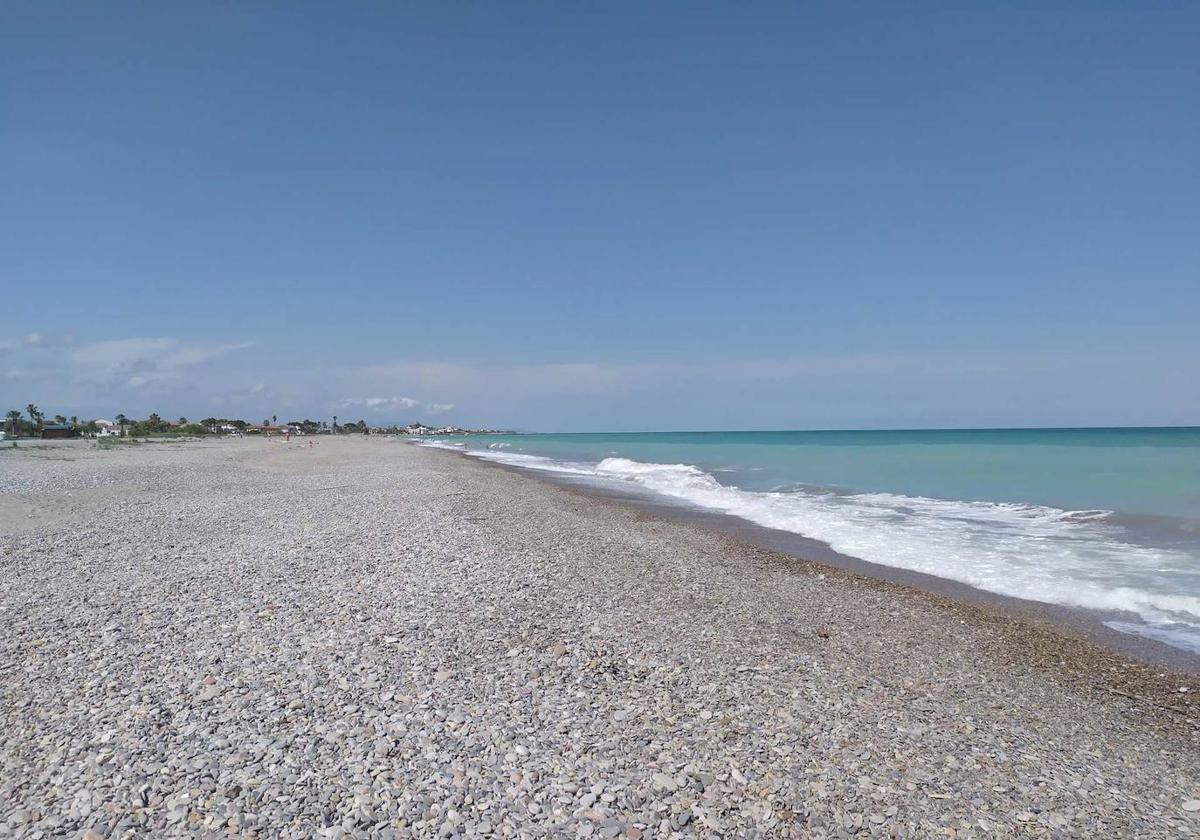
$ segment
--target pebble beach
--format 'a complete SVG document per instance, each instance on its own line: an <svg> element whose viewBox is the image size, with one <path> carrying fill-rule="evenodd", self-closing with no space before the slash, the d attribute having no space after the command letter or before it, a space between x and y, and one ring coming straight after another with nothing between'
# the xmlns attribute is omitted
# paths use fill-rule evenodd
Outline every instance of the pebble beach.
<svg viewBox="0 0 1200 840"><path fill-rule="evenodd" d="M441 451L374 436L291 441L243 439L110 445L75 442L0 453L0 837L45 838L808 837L1200 837L1200 676L1103 649L1063 628L775 553L714 530Z"/></svg>

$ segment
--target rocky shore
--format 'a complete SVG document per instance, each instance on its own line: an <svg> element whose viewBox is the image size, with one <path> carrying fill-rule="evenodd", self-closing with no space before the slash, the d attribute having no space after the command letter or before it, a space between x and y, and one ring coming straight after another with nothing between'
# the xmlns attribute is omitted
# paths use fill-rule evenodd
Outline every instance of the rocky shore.
<svg viewBox="0 0 1200 840"><path fill-rule="evenodd" d="M1200 833L1200 678L1137 663L1054 632L912 590L788 558L715 533L444 453L386 439L320 439L320 443L232 440L90 448L82 443L0 454L0 837L869 837L1189 837Z"/></svg>

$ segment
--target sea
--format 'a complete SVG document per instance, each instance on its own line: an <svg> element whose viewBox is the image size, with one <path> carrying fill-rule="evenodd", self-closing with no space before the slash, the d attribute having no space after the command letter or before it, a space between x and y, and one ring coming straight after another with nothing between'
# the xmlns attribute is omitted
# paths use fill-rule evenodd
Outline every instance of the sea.
<svg viewBox="0 0 1200 840"><path fill-rule="evenodd" d="M1089 610L1110 627L1200 654L1200 427L1169 428L1068 428L1034 429L692 432L478 435L419 440L421 444L456 449L479 458L720 513L823 542L838 553L872 563L933 575L1001 595Z"/></svg>

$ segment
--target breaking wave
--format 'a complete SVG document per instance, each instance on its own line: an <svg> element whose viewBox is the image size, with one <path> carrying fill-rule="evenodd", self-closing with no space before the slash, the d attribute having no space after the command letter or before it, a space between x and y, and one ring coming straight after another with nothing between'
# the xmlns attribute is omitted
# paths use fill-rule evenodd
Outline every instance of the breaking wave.
<svg viewBox="0 0 1200 840"><path fill-rule="evenodd" d="M1112 628L1143 635L1200 653L1200 598L1179 592L1196 590L1181 585L1178 575L1195 577L1194 562L1187 553L1131 542L1108 510L1065 510L1041 505L948 500L888 493L845 493L806 488L759 492L722 484L713 475L693 465L648 463L613 456L592 465L497 449L467 452L486 460L647 491L708 510L733 515L761 526L790 532L825 542L837 552L874 563L938 576L1002 595L1061 605L1126 614L1135 621L1108 621ZM463 451L461 447L435 441L424 443Z"/></svg>

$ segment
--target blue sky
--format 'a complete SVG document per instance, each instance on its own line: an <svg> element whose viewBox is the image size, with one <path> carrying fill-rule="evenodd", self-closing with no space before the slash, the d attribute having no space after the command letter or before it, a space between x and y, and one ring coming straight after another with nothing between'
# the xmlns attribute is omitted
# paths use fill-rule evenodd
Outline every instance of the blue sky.
<svg viewBox="0 0 1200 840"><path fill-rule="evenodd" d="M71 415L327 416L495 425L544 430L1141 424L1200 423L1200 8L1194 4L619 4L139 4L9 4L0 27L0 368L0 402Z"/></svg>

